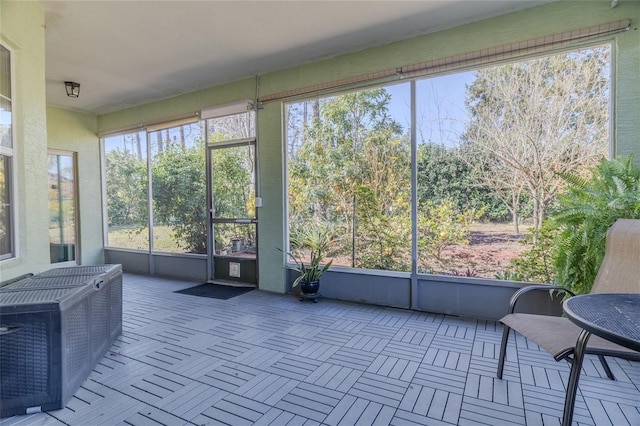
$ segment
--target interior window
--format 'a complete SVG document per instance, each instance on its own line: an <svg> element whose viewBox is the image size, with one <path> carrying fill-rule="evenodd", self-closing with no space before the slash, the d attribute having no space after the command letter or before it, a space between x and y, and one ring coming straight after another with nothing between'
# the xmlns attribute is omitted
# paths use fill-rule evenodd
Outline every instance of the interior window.
<svg viewBox="0 0 640 426"><path fill-rule="evenodd" d="M13 174L14 158L14 149L12 119L11 65L11 52L0 44L0 260L8 259L15 257L15 236L14 205L15 207Z"/></svg>
<svg viewBox="0 0 640 426"><path fill-rule="evenodd" d="M50 257L51 263L69 262L77 260L77 206L75 154L70 153L50 153L48 157L48 192Z"/></svg>

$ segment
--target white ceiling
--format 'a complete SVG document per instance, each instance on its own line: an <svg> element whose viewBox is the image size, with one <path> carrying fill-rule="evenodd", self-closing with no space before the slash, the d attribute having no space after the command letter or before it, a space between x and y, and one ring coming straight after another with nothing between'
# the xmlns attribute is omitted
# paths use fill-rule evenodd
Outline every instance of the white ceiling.
<svg viewBox="0 0 640 426"><path fill-rule="evenodd" d="M104 1L40 0L45 12L46 68L47 102L52 105L95 114L102 114L253 76L383 44L538 5L553 0L542 0L352 1L275 1L269 0L247 1L197 1L175 0ZM81 83L80 98L67 98L63 82L68 80Z"/></svg>

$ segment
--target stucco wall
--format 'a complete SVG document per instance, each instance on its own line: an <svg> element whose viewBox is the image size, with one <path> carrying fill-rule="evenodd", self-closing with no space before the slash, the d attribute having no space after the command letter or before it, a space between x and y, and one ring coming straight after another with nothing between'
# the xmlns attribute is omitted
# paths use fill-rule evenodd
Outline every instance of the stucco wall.
<svg viewBox="0 0 640 426"><path fill-rule="evenodd" d="M628 155L633 154L636 164L640 164L640 0L630 2L621 2L619 6L624 16L632 19L631 29L615 39L616 52L614 90L614 155Z"/></svg>
<svg viewBox="0 0 640 426"><path fill-rule="evenodd" d="M17 241L18 257L0 263L0 279L4 280L28 272L39 272L49 267L49 256L47 198L47 146L45 92L45 62L44 15L39 4L32 2L13 2L1 1L0 6L0 39L4 45L13 51L13 77L14 149L17 185L16 203Z"/></svg>
<svg viewBox="0 0 640 426"><path fill-rule="evenodd" d="M258 159L260 166L260 191L263 201L263 207L258 209L258 275L260 288L268 291L285 292L286 288L286 271L284 267L283 254L277 248L284 248L285 222L284 214L285 210L285 199L283 191L284 173L284 162L283 158L284 148L282 142L283 135L282 106L278 104L260 111L258 115Z"/></svg>
<svg viewBox="0 0 640 426"><path fill-rule="evenodd" d="M97 135L97 118L92 115L78 113L48 106L47 111L47 136L49 149L62 150L76 153L78 166L79 226L79 236L80 260L83 265L89 265L102 264L104 259L103 249L101 181L100 160L100 147Z"/></svg>

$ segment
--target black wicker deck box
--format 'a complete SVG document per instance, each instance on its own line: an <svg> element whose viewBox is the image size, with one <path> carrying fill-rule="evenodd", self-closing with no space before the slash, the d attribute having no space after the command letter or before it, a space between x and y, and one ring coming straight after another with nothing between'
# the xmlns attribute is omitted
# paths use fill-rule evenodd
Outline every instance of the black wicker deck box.
<svg viewBox="0 0 640 426"><path fill-rule="evenodd" d="M106 265L102 271L85 274L61 274L62 270L50 271L0 288L0 417L63 408L122 330L122 273L119 265Z"/></svg>
<svg viewBox="0 0 640 426"><path fill-rule="evenodd" d="M90 276L96 281L96 285L101 286L106 286L107 294L93 299L94 307L92 311L92 324L96 327L106 323L108 316L108 321L109 343L106 347L108 348L122 332L122 270L120 264L106 264L108 265L90 266L82 266L52 269L37 275L31 278L38 280L64 280L64 282L68 282ZM97 361L104 353L97 357ZM97 330L93 332L96 336Z"/></svg>

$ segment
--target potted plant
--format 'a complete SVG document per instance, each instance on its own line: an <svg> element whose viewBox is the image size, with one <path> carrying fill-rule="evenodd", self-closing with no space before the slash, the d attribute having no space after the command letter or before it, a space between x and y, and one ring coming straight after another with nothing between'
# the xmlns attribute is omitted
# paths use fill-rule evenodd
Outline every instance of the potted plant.
<svg viewBox="0 0 640 426"><path fill-rule="evenodd" d="M321 276L328 270L334 260L330 260L322 266L322 264L331 242L329 230L325 227L313 227L313 228L302 230L298 232L290 237L291 246L298 250L309 250L309 256L304 258L300 255L292 252L285 252L296 263L295 270L300 274L293 283L293 287L299 286L301 292L300 299L301 301L307 298L313 299L315 304L317 300Z"/></svg>

